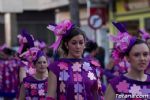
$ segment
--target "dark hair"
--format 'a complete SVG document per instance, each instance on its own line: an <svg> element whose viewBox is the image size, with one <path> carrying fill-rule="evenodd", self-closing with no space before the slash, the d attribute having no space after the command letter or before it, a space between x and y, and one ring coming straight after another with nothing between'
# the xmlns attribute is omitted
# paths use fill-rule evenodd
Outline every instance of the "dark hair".
<svg viewBox="0 0 150 100"><path fill-rule="evenodd" d="M130 40L130 42L131 46L130 44L129 47L125 53L126 57L127 55L128 57L131 50L135 45L144 43L144 44L148 45L147 44L144 40L136 38L132 44Z"/></svg>
<svg viewBox="0 0 150 100"><path fill-rule="evenodd" d="M85 51L89 52L89 53L97 49L98 47L97 43L92 41L88 41L86 44L86 46Z"/></svg>
<svg viewBox="0 0 150 100"><path fill-rule="evenodd" d="M83 31L78 27L75 27L71 28L71 29L67 35L63 36L62 42L62 46L61 46L63 51L64 51L65 54L68 54L68 49L66 47L65 43L68 43L74 36L81 35L83 36L86 41L86 39L85 32Z"/></svg>
<svg viewBox="0 0 150 100"><path fill-rule="evenodd" d="M9 48L5 48L1 51L4 53L5 53L5 54L10 56L15 54L16 52L13 50Z"/></svg>

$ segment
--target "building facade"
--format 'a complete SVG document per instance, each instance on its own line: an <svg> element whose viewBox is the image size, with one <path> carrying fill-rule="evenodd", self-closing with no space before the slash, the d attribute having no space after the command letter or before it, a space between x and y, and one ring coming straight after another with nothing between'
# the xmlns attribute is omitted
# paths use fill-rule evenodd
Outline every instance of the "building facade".
<svg viewBox="0 0 150 100"><path fill-rule="evenodd" d="M144 29L148 32L150 33L150 23L149 25L150 19L150 0L112 0L110 11L110 15L111 15L109 18L110 21L115 21L125 23L126 27L129 32L130 33L134 35L138 35L139 33L138 34L138 29ZM115 31L110 23L111 27L110 28L111 32L115 32Z"/></svg>

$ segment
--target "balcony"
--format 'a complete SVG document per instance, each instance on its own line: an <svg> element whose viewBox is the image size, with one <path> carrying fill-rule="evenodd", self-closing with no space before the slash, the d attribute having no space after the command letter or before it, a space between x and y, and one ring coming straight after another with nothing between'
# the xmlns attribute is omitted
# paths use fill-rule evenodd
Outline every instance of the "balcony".
<svg viewBox="0 0 150 100"><path fill-rule="evenodd" d="M34 10L39 11L43 10L52 9L59 7L68 5L69 4L69 0L0 0L0 13L10 12L14 13L12 12L23 12L25 10ZM79 0L79 3L84 4L86 3L86 0Z"/></svg>

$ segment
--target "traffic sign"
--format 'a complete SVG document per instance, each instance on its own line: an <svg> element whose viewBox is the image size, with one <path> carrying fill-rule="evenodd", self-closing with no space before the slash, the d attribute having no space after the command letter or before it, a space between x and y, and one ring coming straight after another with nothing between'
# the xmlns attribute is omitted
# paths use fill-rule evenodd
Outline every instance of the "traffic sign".
<svg viewBox="0 0 150 100"><path fill-rule="evenodd" d="M97 29L101 27L103 23L102 19L98 14L94 14L90 16L88 20L89 26L94 29L96 30Z"/></svg>

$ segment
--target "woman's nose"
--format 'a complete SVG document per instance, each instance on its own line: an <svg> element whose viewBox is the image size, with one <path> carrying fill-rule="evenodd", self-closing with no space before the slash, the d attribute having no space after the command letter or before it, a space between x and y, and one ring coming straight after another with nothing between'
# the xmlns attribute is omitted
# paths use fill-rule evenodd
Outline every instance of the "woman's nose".
<svg viewBox="0 0 150 100"><path fill-rule="evenodd" d="M79 42L78 44L77 42L76 47L79 48L80 46Z"/></svg>
<svg viewBox="0 0 150 100"><path fill-rule="evenodd" d="M145 58L142 54L140 57L141 60L144 60Z"/></svg>

